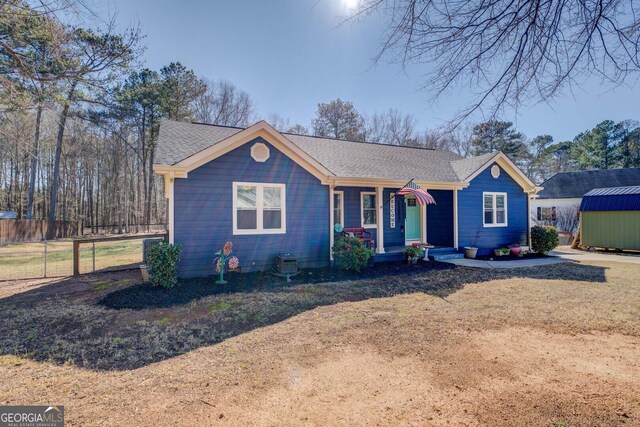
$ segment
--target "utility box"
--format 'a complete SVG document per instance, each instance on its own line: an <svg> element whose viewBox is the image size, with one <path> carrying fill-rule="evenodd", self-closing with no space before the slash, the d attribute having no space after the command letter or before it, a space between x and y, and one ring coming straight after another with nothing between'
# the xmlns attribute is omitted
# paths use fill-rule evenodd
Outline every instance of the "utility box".
<svg viewBox="0 0 640 427"><path fill-rule="evenodd" d="M278 274L287 275L294 274L299 271L297 261L297 256L290 254L281 254L276 257L276 266Z"/></svg>

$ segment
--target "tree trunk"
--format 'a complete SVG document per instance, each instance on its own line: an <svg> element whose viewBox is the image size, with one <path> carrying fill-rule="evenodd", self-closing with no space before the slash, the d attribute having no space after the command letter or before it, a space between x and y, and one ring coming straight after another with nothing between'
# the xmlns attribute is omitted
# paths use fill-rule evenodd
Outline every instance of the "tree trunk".
<svg viewBox="0 0 640 427"><path fill-rule="evenodd" d="M57 195L59 183L60 168L60 164L62 152L62 147L66 123L70 107L75 93L75 89L77 84L77 80L75 80L70 87L67 98L62 110L59 121L56 143L52 178L50 190L49 215L49 220L52 224L56 217L56 209Z"/></svg>

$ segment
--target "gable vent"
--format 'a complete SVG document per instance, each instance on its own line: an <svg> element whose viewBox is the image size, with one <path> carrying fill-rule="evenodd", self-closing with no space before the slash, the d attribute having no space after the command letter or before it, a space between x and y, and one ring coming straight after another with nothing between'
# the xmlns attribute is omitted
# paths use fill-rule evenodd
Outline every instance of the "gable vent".
<svg viewBox="0 0 640 427"><path fill-rule="evenodd" d="M255 143L251 149L251 157L257 162L264 162L269 159L270 155L270 151L268 147L263 143Z"/></svg>
<svg viewBox="0 0 640 427"><path fill-rule="evenodd" d="M491 169L491 174L493 178L498 178L500 175L500 170L499 166L495 165L493 165Z"/></svg>

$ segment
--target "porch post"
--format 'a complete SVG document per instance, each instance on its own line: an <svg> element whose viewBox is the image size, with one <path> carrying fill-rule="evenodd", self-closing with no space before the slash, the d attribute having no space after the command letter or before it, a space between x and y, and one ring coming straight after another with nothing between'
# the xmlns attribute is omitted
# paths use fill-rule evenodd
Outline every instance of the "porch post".
<svg viewBox="0 0 640 427"><path fill-rule="evenodd" d="M453 193L453 205L454 227L454 232L453 241L454 247L457 252L459 246L458 239L458 190L454 188Z"/></svg>
<svg viewBox="0 0 640 427"><path fill-rule="evenodd" d="M377 217L377 238L376 236L377 246L376 253L382 254L385 253L384 246L384 230L383 223L384 225L383 210L384 201L383 198L383 187L379 185L376 189Z"/></svg>
<svg viewBox="0 0 640 427"><path fill-rule="evenodd" d="M330 219L330 229L329 231L330 237L329 258L331 262L333 260L332 249L334 245L334 225L335 227L334 220L334 192L335 186L331 185L329 187L330 204L329 202L330 209L329 213Z"/></svg>
<svg viewBox="0 0 640 427"><path fill-rule="evenodd" d="M422 205L420 206L421 220L421 243L424 242L428 242L427 231L427 205ZM427 191L426 188L425 191Z"/></svg>

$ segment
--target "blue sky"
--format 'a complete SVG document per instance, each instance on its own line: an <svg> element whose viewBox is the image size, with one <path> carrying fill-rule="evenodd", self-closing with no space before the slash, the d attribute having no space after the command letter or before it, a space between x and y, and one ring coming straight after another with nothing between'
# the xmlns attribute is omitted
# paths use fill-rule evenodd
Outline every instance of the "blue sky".
<svg viewBox="0 0 640 427"><path fill-rule="evenodd" d="M373 65L372 60L379 48L385 22L379 15L360 22L342 23L349 14L348 3L356 0L231 0L227 1L110 0L106 3L97 3L96 9L103 17L116 12L119 25L141 24L147 47L143 60L148 68L158 69L172 61L179 61L203 77L228 80L249 93L255 101L258 118L265 118L272 112L308 127L318 104L338 97L352 102L361 113L371 113L392 108L414 115L418 120L419 128L435 128L444 123L469 102L473 88L461 88L432 104L429 92L420 90L422 77L426 69L415 66L404 71L399 64L385 62ZM603 87L595 77L573 93L556 99L553 105L522 107L518 113L508 111L503 118L515 122L517 129L531 137L541 134L551 134L556 142L573 138L578 132L591 128L604 119L640 119L640 87L622 87L612 91ZM480 121L483 117L477 116L473 120Z"/></svg>

